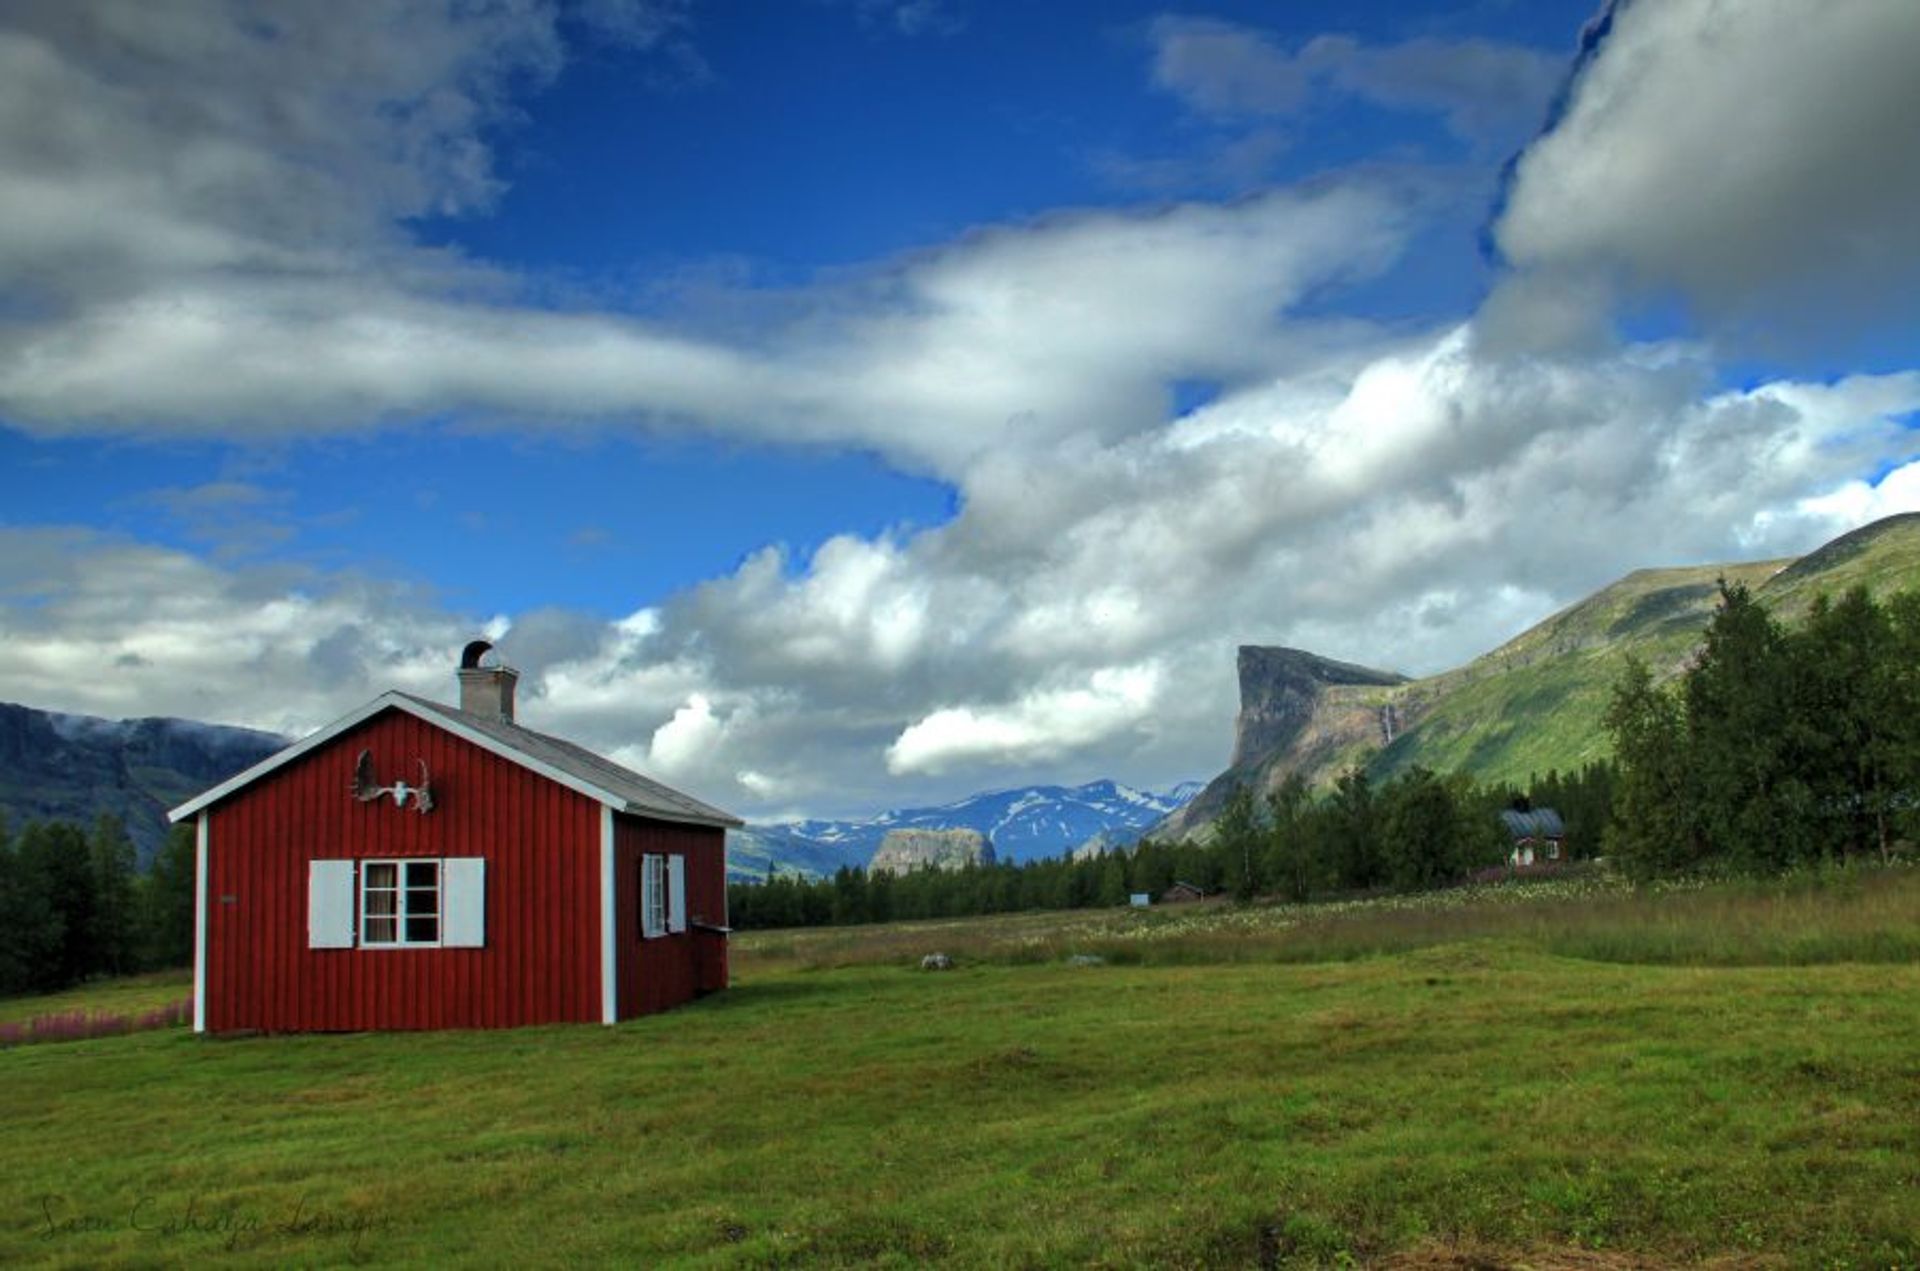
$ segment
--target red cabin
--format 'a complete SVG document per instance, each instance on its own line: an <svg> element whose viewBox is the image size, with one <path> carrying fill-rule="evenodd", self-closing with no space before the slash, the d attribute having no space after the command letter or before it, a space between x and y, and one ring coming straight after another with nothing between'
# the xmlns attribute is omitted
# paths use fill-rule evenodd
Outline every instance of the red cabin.
<svg viewBox="0 0 1920 1271"><path fill-rule="evenodd" d="M195 1029L204 1032L470 1028L619 1020L666 1009L728 984L724 831L740 820L566 741L527 729L514 721L515 671L481 663L490 646L476 640L462 658L460 709L392 691L170 812L173 822L197 818Z"/></svg>

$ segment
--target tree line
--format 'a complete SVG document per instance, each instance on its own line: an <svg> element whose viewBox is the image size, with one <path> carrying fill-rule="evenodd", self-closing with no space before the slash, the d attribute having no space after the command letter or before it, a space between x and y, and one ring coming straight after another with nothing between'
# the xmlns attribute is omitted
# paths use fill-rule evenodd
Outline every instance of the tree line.
<svg viewBox="0 0 1920 1271"><path fill-rule="evenodd" d="M1806 624L1789 631L1740 586L1725 583L1702 645L1682 674L1664 685L1644 663L1628 660L1604 720L1614 746L1614 760L1530 780L1526 790L1413 768L1382 782L1355 767L1318 795L1295 775L1261 797L1245 784L1232 793L1207 843L1144 840L1128 852L895 874L848 867L814 881L789 874L727 888L731 921L739 928L834 925L1125 904L1133 893L1159 897L1178 881L1245 900L1265 894L1301 901L1329 895L1442 886L1505 859L1511 844L1497 813L1526 799L1562 813L1573 858L1604 851L1634 878L1708 871L1763 873L1852 858L1886 858L1920 836L1920 592L1877 601L1863 588L1814 601ZM120 819L103 814L89 830L66 822L38 822L13 833L0 821L0 994L55 991L88 978L187 965L193 956L194 862L193 827L176 827L144 875Z"/></svg>
<svg viewBox="0 0 1920 1271"><path fill-rule="evenodd" d="M1851 858L1888 858L1920 828L1920 593L1902 592L1881 603L1859 586L1835 600L1817 598L1805 623L1789 631L1742 587L1721 581L1719 606L1696 658L1675 681L1662 685L1644 663L1631 662L1615 687L1606 720L1620 770L1609 852L1636 878L1700 872L1768 873Z"/></svg>
<svg viewBox="0 0 1920 1271"><path fill-rule="evenodd" d="M730 923L741 929L854 924L1035 910L1119 906L1139 892L1157 899L1178 881L1245 900L1261 894L1296 900L1385 889L1414 889L1444 885L1505 860L1511 843L1497 812L1524 797L1513 786L1480 784L1416 767L1381 784L1359 768L1345 772L1325 795L1316 798L1296 775L1261 799L1244 783L1231 795L1207 843L1143 840L1132 848L1085 859L1056 858L945 870L925 867L901 874L843 866L828 878L810 879L771 871L764 881L728 885ZM1600 762L1564 777L1556 772L1530 782L1527 796L1563 812L1574 855L1592 855L1606 821L1613 779L1611 766Z"/></svg>
<svg viewBox="0 0 1920 1271"><path fill-rule="evenodd" d="M103 813L89 830L68 822L31 822L14 835L0 819L0 995L57 991L92 977L184 966L192 960L195 886L195 844L193 826L176 827L144 875L137 870L135 849L119 817Z"/></svg>

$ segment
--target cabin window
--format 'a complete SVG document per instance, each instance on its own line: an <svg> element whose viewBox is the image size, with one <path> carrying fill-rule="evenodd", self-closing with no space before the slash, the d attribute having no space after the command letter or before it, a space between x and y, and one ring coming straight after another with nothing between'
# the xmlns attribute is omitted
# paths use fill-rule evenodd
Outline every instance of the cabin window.
<svg viewBox="0 0 1920 1271"><path fill-rule="evenodd" d="M308 948L480 948L486 945L486 860L480 856L391 860L316 859L309 862Z"/></svg>
<svg viewBox="0 0 1920 1271"><path fill-rule="evenodd" d="M666 934L667 916L667 858L663 855L643 854L641 858L641 878L640 901L641 933L644 939Z"/></svg>
<svg viewBox="0 0 1920 1271"><path fill-rule="evenodd" d="M643 939L686 931L685 859L682 855L643 854L640 859L640 929Z"/></svg>
<svg viewBox="0 0 1920 1271"><path fill-rule="evenodd" d="M440 942L441 884L441 861L416 859L401 861L368 861L362 870L362 944L369 946L437 946Z"/></svg>

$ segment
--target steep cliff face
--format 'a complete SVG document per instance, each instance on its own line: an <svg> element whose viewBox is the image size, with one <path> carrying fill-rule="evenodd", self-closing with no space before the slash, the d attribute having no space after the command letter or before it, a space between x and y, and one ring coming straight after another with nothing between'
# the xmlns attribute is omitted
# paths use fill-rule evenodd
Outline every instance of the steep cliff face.
<svg viewBox="0 0 1920 1271"><path fill-rule="evenodd" d="M1236 721L1235 745L1229 767L1238 768L1290 745L1307 728L1331 687L1391 686L1406 682L1405 676L1337 661L1297 649L1246 645L1238 649L1240 708Z"/></svg>
<svg viewBox="0 0 1920 1271"><path fill-rule="evenodd" d="M1344 751L1385 746L1405 723L1389 691L1408 682L1403 675L1334 660L1298 649L1248 645L1238 649L1240 701L1231 766L1192 800L1154 829L1155 836L1183 837L1216 816L1236 786L1250 782L1258 791L1286 775L1271 772L1276 755L1291 757L1285 769L1322 766Z"/></svg>
<svg viewBox="0 0 1920 1271"><path fill-rule="evenodd" d="M899 874L918 868L960 869L969 863L992 866L996 859L994 849L984 834L974 829L896 829L887 832L868 865L869 873L888 872Z"/></svg>

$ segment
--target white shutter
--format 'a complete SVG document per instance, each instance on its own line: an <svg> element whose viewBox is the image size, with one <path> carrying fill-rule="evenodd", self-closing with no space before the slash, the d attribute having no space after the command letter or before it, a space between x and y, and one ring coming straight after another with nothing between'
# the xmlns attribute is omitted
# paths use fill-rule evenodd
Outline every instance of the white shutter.
<svg viewBox="0 0 1920 1271"><path fill-rule="evenodd" d="M354 878L355 864L352 860L314 859L309 862L309 883L308 948L353 948L355 905Z"/></svg>
<svg viewBox="0 0 1920 1271"><path fill-rule="evenodd" d="M669 895L667 914L668 932L678 933L686 931L685 870L685 858L680 855L669 855L668 862Z"/></svg>
<svg viewBox="0 0 1920 1271"><path fill-rule="evenodd" d="M441 944L445 947L479 948L485 946L485 859L478 857L446 858L442 863L442 879L444 912Z"/></svg>

